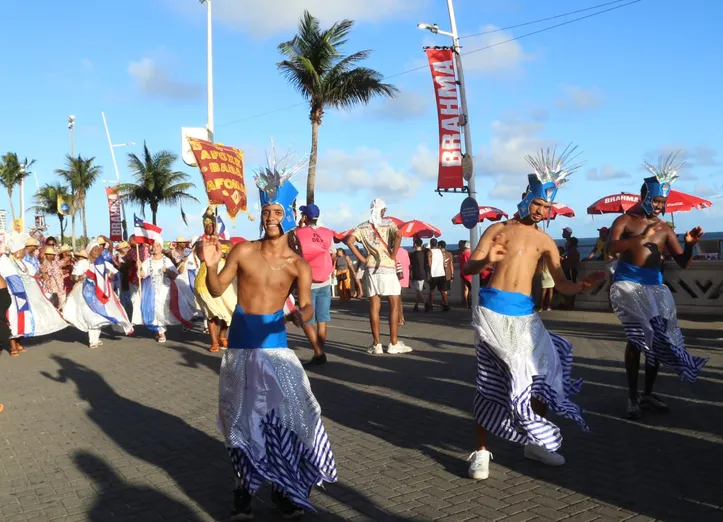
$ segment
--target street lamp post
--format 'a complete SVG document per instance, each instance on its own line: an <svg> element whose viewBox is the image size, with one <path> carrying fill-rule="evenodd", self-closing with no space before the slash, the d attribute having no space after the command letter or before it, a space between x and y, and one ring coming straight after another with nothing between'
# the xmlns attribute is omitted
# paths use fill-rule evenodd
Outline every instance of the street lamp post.
<svg viewBox="0 0 723 522"><path fill-rule="evenodd" d="M432 25L420 23L417 28L430 31L435 34L441 34L452 38L456 62L460 96L460 125L463 131L465 146L465 156L464 165L469 168L469 174L464 176L467 180L468 195L476 200L477 198L473 159L472 141L469 122L465 83L461 56L461 52L453 4L453 0L447 0L448 11L450 20L451 32L439 30L437 24ZM479 277L472 277L472 294L471 299L473 307L477 305L479 296ZM473 250L479 242L479 228L475 225L470 231L470 243Z"/></svg>
<svg viewBox="0 0 723 522"><path fill-rule="evenodd" d="M120 180L119 171L114 150L117 147L131 146L135 145L135 142L131 142L119 144L113 144L110 135L109 130L104 112L102 112L102 116L107 136L110 149L116 177L116 184L120 186ZM123 201L121 201L122 230L123 230L122 236L123 240L127 240L128 236L127 229L127 221ZM103 181L112 183L112 181L105 180Z"/></svg>
<svg viewBox="0 0 723 522"><path fill-rule="evenodd" d="M22 232L26 231L25 230L25 211L24 188L24 176L21 176L19 187L20 197L20 203L21 207L20 212L22 227ZM24 175L26 171L26 167L25 164L20 164L19 168L21 175Z"/></svg>
<svg viewBox="0 0 723 522"><path fill-rule="evenodd" d="M71 159L74 158L74 136L75 116L71 114L68 118L68 127L70 131L71 143L71 154L70 152ZM75 219L75 206L73 200L73 208L72 206L73 213L71 217L72 236L72 247L75 252L76 248L76 242ZM72 169L72 163L71 166Z"/></svg>
<svg viewBox="0 0 723 522"><path fill-rule="evenodd" d="M214 142L214 104L213 81L213 65L212 36L212 0L200 0L200 4L207 4L207 130L210 142Z"/></svg>

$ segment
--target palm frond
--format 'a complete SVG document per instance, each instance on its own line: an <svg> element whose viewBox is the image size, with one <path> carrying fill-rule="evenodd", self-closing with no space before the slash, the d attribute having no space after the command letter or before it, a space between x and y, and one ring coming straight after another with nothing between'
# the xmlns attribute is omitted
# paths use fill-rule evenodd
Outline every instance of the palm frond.
<svg viewBox="0 0 723 522"><path fill-rule="evenodd" d="M373 69L359 67L329 79L327 87L325 100L327 104L335 108L349 109L358 104L367 104L372 98L381 96L394 97L399 91L394 85L382 83L382 75Z"/></svg>

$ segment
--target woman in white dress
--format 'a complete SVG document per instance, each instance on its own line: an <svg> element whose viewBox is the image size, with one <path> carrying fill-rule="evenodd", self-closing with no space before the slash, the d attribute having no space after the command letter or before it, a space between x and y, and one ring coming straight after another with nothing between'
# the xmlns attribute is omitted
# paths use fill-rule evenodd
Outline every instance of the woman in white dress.
<svg viewBox="0 0 723 522"><path fill-rule="evenodd" d="M178 272L171 260L163 254L163 241L156 241L152 248L152 255L141 264L140 268L141 286L140 291L135 293L133 297L133 324L145 326L156 333L156 340L160 343L165 342L167 327L171 325L182 325L188 328L192 326L190 322L194 314L196 301L186 285L177 285L175 280L178 276Z"/></svg>

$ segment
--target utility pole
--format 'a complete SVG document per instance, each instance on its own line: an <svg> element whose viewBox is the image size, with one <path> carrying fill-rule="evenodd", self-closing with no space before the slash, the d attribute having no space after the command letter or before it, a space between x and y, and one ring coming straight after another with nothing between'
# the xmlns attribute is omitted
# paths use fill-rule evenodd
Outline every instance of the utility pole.
<svg viewBox="0 0 723 522"><path fill-rule="evenodd" d="M76 249L76 242L75 219L75 214L76 210L75 205L75 198L73 193L72 195L73 200L72 205L72 213L71 217L72 235L72 247L74 252ZM74 136L75 116L71 114L68 118L68 127L70 131L71 145L71 154L70 152L71 159L74 159ZM72 161L70 165L72 169ZM71 193L73 192L71 186Z"/></svg>
<svg viewBox="0 0 723 522"><path fill-rule="evenodd" d="M209 141L214 142L214 103L213 80L213 57L212 18L212 0L199 0L207 5L207 129Z"/></svg>
<svg viewBox="0 0 723 522"><path fill-rule="evenodd" d="M459 39L454 9L453 0L447 0L448 11L450 20L451 32L439 30L437 25L418 24L418 28L429 30L435 34L441 34L452 38L457 70L460 98L460 124L464 136L465 150L465 159L463 164L466 170L465 175L469 197L477 200L477 196L473 160L473 152L468 113L466 91ZM479 297L479 277L475 276L472 279L472 291L471 300L473 306L477 306ZM470 240L471 248L475 249L479 241L479 226L477 225L470 230Z"/></svg>

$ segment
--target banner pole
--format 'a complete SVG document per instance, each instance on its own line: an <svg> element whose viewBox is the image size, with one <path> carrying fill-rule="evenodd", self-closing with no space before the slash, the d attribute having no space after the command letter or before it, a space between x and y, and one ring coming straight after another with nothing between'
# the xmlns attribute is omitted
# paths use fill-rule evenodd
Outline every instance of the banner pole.
<svg viewBox="0 0 723 522"><path fill-rule="evenodd" d="M142 285L140 272L141 270L141 263L138 243L136 242L135 248L136 246L137 262L137 274L138 280L139 292L141 292L141 285Z"/></svg>

